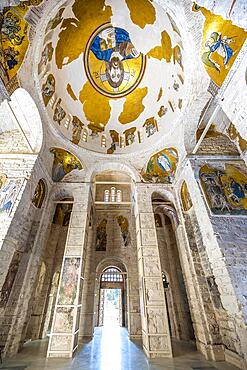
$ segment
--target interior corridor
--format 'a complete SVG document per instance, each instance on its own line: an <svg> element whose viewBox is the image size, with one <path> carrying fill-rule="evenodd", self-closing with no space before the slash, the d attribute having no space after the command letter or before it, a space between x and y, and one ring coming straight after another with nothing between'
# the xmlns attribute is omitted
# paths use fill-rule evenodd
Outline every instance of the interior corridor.
<svg viewBox="0 0 247 370"><path fill-rule="evenodd" d="M29 342L25 344L23 350L17 355L10 359L6 359L0 367L1 370L77 370L160 370L211 370L215 369L224 370L237 370L237 368L224 362L219 363L206 361L193 346L183 342L173 343L174 352L175 357L170 359L166 358L151 360L147 359L142 350L140 345L129 340L127 330L118 326L95 328L94 339L87 343L82 345L73 360L67 359L48 359L45 357L48 343L47 340Z"/></svg>

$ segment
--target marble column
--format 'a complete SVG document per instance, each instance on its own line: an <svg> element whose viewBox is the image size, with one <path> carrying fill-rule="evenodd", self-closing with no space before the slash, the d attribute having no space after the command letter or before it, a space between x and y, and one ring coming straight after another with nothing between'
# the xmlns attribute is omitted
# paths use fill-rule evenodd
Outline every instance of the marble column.
<svg viewBox="0 0 247 370"><path fill-rule="evenodd" d="M71 215L66 243L62 266L61 274L59 283L58 292L48 348L47 357L60 357L71 358L74 354L78 346L79 328L82 301L81 301L84 276L85 262L85 252L87 241L88 219L89 186L83 184L80 189L80 193L77 199L75 198Z"/></svg>
<svg viewBox="0 0 247 370"><path fill-rule="evenodd" d="M155 224L150 192L147 184L139 184L136 189L136 203L135 207L136 215L137 246L138 250L138 268L139 278L140 300L141 311L142 333L143 349L148 357L152 358L157 357L172 357L171 341L170 336L168 323L167 310L164 293L160 260L156 232Z"/></svg>

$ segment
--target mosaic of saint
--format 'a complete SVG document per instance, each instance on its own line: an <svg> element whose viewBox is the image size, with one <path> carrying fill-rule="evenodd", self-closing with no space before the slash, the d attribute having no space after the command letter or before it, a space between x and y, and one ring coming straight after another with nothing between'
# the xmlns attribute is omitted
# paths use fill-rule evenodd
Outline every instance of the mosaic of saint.
<svg viewBox="0 0 247 370"><path fill-rule="evenodd" d="M54 155L54 158L52 172L52 177L53 181L58 182L62 180L67 174L74 170L81 170L82 166L79 160L72 154L62 149L58 148L54 148L50 150Z"/></svg>
<svg viewBox="0 0 247 370"><path fill-rule="evenodd" d="M75 287L77 283L79 274L80 260L80 258L66 258L64 262L63 271L61 281L58 304L69 304L73 305L75 303L76 295L76 291Z"/></svg>
<svg viewBox="0 0 247 370"><path fill-rule="evenodd" d="M140 82L144 72L145 66L145 56L138 51L136 49L131 41L129 33L124 29L117 27L113 27L109 24L101 27L93 34L86 49L84 63L88 78L94 87L100 92L109 97L120 97L125 95L132 91Z"/></svg>
<svg viewBox="0 0 247 370"><path fill-rule="evenodd" d="M176 148L167 148L157 153L150 158L146 167L146 169L142 175L142 176L145 181L157 183L172 183L174 178L177 166L178 158L178 154Z"/></svg>
<svg viewBox="0 0 247 370"><path fill-rule="evenodd" d="M121 230L122 238L123 238L124 246L127 247L131 242L131 238L129 230L129 223L126 217L125 217L121 215L117 217L117 221L119 226Z"/></svg>
<svg viewBox="0 0 247 370"><path fill-rule="evenodd" d="M5 213L9 214L11 211L13 207L16 198L20 190L21 185L23 180L21 179L7 179L6 177L6 181L5 181L0 189L0 213L4 212ZM0 183L1 185L1 181L0 179Z"/></svg>
<svg viewBox="0 0 247 370"><path fill-rule="evenodd" d="M247 176L245 175L235 167L231 165L226 165L225 170L214 168L206 165L201 168L200 173L200 180L211 210L214 214L232 214L247 215Z"/></svg>
<svg viewBox="0 0 247 370"><path fill-rule="evenodd" d="M107 233L106 229L107 225L107 221L108 220L104 219L98 224L96 232L96 251L106 251L107 239Z"/></svg>

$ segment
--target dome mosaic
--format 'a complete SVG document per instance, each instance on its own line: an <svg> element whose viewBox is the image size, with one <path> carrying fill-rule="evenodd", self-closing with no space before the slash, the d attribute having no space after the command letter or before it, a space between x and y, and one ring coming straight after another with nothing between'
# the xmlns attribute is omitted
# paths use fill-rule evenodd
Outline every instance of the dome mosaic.
<svg viewBox="0 0 247 370"><path fill-rule="evenodd" d="M39 57L38 74L43 101L51 121L61 134L74 144L93 151L110 154L122 154L138 150L157 141L161 136L169 134L178 120L185 105L185 82L183 60L183 47L181 35L174 19L157 4L148 0L138 1L138 7L134 0L101 0L87 1L74 0L57 10L56 14L47 24L44 37L43 47Z"/></svg>

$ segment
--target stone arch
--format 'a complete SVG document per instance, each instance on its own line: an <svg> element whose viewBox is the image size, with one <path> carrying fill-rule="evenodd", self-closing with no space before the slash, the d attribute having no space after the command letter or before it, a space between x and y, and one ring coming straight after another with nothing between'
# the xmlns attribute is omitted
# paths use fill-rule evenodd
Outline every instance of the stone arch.
<svg viewBox="0 0 247 370"><path fill-rule="evenodd" d="M170 205L160 205L154 208L154 212L159 212L163 213L168 216L171 220L175 228L179 225L179 221L176 210Z"/></svg>
<svg viewBox="0 0 247 370"><path fill-rule="evenodd" d="M155 198L159 198L163 200L165 202L167 202L174 207L175 207L176 201L175 196L171 190L169 189L165 189L161 187L157 187L156 190L151 193L150 194L150 201L151 201Z"/></svg>
<svg viewBox="0 0 247 370"><path fill-rule="evenodd" d="M123 277L122 300L123 298L123 293L126 297L125 300L128 296L128 291L129 289L127 275L128 277L128 272L126 264L119 258L117 257L106 257L106 258L99 262L99 263L96 268L95 292L94 311L95 312L97 313L94 322L94 326L102 326L103 322L103 320L102 311L100 314L101 308L100 310L102 296L101 298L101 277L104 271L112 267L118 269L121 273ZM127 310L127 305L126 308L124 315L124 321L126 324Z"/></svg>
<svg viewBox="0 0 247 370"><path fill-rule="evenodd" d="M179 234L181 222L179 218L177 210L172 201L172 194L168 191L156 190L151 195L153 207L153 212L162 215L163 226L159 228L156 228L156 232L161 266L162 272L165 272L167 277L169 277L169 284L166 288L164 285L164 292L166 301L168 322L170 330L171 337L180 340L193 340L194 334L191 317L191 309L189 305L189 297L187 291L186 280L184 275L184 271L186 268L184 265L184 258L185 250L183 246L183 242ZM156 199L158 202L153 204Z"/></svg>
<svg viewBox="0 0 247 370"><path fill-rule="evenodd" d="M64 198L73 200L75 194L73 193L73 189L65 183L64 182L62 187L61 187L58 185L53 187L53 188L51 191L50 199L53 201L57 202L60 200L64 199Z"/></svg>
<svg viewBox="0 0 247 370"><path fill-rule="evenodd" d="M133 180L137 182L140 181L140 176L138 172L132 166L128 165L127 165L122 162L104 161L105 162L100 161L102 162L98 162L91 166L91 167L86 176L85 181L93 181L94 177L98 174L109 171L115 171L124 173L130 176Z"/></svg>
<svg viewBox="0 0 247 370"><path fill-rule="evenodd" d="M111 267L116 267L122 271L120 272L128 272L126 264L119 258L117 257L107 257L98 263L96 270L96 275L99 276L106 268Z"/></svg>

